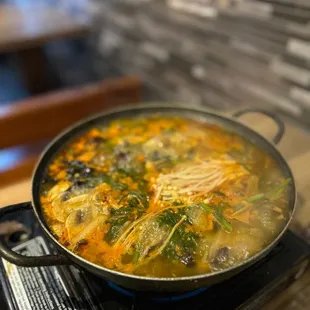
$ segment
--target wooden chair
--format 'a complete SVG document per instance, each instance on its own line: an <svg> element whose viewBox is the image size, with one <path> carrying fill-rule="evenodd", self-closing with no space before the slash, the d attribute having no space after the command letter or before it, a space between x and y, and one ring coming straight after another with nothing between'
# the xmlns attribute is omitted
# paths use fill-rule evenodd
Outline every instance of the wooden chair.
<svg viewBox="0 0 310 310"><path fill-rule="evenodd" d="M0 186L6 186L30 176L36 162L40 153L49 140L71 124L89 115L112 107L141 101L142 85L139 79L132 77L125 77L114 80L108 80L101 82L88 85L78 88L54 92L21 101L0 109ZM9 158L10 164L6 166L3 158Z"/></svg>

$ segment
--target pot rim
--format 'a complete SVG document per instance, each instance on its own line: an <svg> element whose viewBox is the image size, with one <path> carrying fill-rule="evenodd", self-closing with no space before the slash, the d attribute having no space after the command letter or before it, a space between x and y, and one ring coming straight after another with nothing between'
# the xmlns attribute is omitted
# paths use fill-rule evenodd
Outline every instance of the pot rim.
<svg viewBox="0 0 310 310"><path fill-rule="evenodd" d="M73 261L94 268L98 271L109 273L123 277L131 278L132 280L165 282L176 281L197 281L201 279L218 276L240 268L249 266L261 258L268 254L271 249L276 245L288 228L295 212L296 202L296 188L294 176L289 166L284 158L274 145L259 133L234 118L221 113L216 112L210 109L197 106L189 107L182 103L164 102L147 102L137 104L129 105L108 110L94 114L70 126L55 137L43 150L37 163L32 175L32 182L31 191L32 195L31 200L33 210L42 229L53 242L62 249L63 253L67 255ZM42 219L38 211L41 205L37 206L35 203L35 197L36 193L35 182L41 168L42 162L49 150L57 141L81 126L97 119L118 113L126 112L132 110L144 110L149 113L151 108L155 109L162 108L164 113L165 109L177 110L198 113L202 113L221 118L226 122L231 122L245 128L250 134L256 136L269 146L281 161L285 168L286 172L292 181L290 185L292 196L289 204L292 204L290 216L285 225L276 237L264 249L240 263L223 270L191 276L179 277L159 277L141 276L129 274L114 270L98 265L83 258L74 253L61 244L51 232L46 224Z"/></svg>

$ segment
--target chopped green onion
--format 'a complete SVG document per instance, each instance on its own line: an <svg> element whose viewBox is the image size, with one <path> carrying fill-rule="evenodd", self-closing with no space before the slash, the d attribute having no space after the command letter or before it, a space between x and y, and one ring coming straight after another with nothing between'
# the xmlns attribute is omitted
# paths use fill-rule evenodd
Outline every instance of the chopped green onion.
<svg viewBox="0 0 310 310"><path fill-rule="evenodd" d="M245 206L241 206L241 208L237 208L239 209L233 213L232 216L238 215L239 214L243 212L249 208L249 206L247 205L243 205Z"/></svg>
<svg viewBox="0 0 310 310"><path fill-rule="evenodd" d="M244 201L251 202L252 202L260 200L264 198L265 198L265 194L261 193L262 194L258 194L251 196Z"/></svg>
<svg viewBox="0 0 310 310"><path fill-rule="evenodd" d="M293 179L288 178L278 186L278 187L266 194L266 197L272 200L279 198L279 197L286 189L289 184L292 180Z"/></svg>
<svg viewBox="0 0 310 310"><path fill-rule="evenodd" d="M238 205L236 205L235 208L237 211L244 208L244 206L240 204Z"/></svg>
<svg viewBox="0 0 310 310"><path fill-rule="evenodd" d="M291 181L290 177L289 179L287 179L283 182L276 188L265 194L262 193L251 196L244 200L246 202L255 202L265 198L267 199L274 200L278 198L286 189L288 185ZM241 208L240 205L236 206L236 210L237 209L232 215L234 216L241 213L246 210L250 206L241 206Z"/></svg>
<svg viewBox="0 0 310 310"><path fill-rule="evenodd" d="M213 214L216 220L220 225L226 232L232 232L233 229L231 223L227 221L225 217L221 214L217 212L214 212Z"/></svg>
<svg viewBox="0 0 310 310"><path fill-rule="evenodd" d="M214 209L210 206L204 203L199 203L198 206L207 212L212 213L212 214L219 225L227 232L231 232L233 228L232 227L231 223L226 220L226 219L221 213Z"/></svg>
<svg viewBox="0 0 310 310"><path fill-rule="evenodd" d="M277 199L285 190L290 182L291 182L291 178L287 179L283 182L276 188L265 194L262 193L254 195L244 200L247 202L252 202L260 200L264 198L270 199L273 200Z"/></svg>
<svg viewBox="0 0 310 310"><path fill-rule="evenodd" d="M132 261L134 264L138 262L140 254L140 251L139 246L136 246L136 247L133 254L132 259Z"/></svg>

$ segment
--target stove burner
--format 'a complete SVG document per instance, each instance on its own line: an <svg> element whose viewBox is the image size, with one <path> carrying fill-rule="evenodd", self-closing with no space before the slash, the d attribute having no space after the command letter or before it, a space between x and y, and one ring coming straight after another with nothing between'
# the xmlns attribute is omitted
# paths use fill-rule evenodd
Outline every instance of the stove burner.
<svg viewBox="0 0 310 310"><path fill-rule="evenodd" d="M151 293L146 293L146 298L155 302L176 302L196 296L203 292L204 292L209 288L205 287L204 288L200 288L195 290L183 293L153 293L151 296ZM138 295L142 294L145 299L145 295L144 291L143 293L131 290L125 289L111 282L108 282L109 287L126 296L131 297L138 297Z"/></svg>

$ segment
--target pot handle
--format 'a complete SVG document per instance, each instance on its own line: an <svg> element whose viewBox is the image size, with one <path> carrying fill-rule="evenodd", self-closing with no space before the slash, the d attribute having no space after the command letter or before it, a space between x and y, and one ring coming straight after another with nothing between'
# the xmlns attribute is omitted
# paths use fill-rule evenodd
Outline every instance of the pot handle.
<svg viewBox="0 0 310 310"><path fill-rule="evenodd" d="M283 121L274 113L270 111L260 109L256 108L250 108L242 110L236 112L232 115L233 117L238 118L243 115L245 114L252 113L257 113L262 114L271 118L276 124L278 129L276 134L272 140L274 144L278 144L282 138L285 132L285 126Z"/></svg>
<svg viewBox="0 0 310 310"><path fill-rule="evenodd" d="M25 256L17 253L12 250L6 245L3 236L0 239L0 256L11 263L19 266L28 267L52 266L59 265L68 265L73 263L65 255L61 254L55 255L33 256ZM18 203L20 204L11 205L6 207L0 208L0 219L7 214L19 211L22 211L32 209L31 202Z"/></svg>

